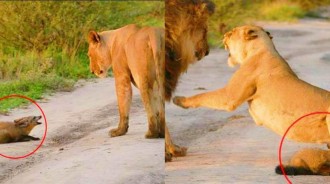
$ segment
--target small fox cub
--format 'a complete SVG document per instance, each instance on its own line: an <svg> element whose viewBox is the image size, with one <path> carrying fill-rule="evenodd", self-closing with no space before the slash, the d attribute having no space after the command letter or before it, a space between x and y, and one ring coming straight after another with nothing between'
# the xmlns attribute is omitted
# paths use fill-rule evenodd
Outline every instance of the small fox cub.
<svg viewBox="0 0 330 184"><path fill-rule="evenodd" d="M320 175L329 176L330 174L330 150L312 149L303 149L303 150L296 152L292 158L291 159L289 165L283 167L287 175ZM280 166L277 166L275 170L276 174L282 174L282 172Z"/></svg>
<svg viewBox="0 0 330 184"><path fill-rule="evenodd" d="M7 143L16 142L20 142L34 140L39 140L41 139L35 137L29 136L29 134L34 127L41 124L42 123L37 121L43 117L39 116L28 116L30 117L25 117L18 119L14 120L14 122L0 122L0 144Z"/></svg>

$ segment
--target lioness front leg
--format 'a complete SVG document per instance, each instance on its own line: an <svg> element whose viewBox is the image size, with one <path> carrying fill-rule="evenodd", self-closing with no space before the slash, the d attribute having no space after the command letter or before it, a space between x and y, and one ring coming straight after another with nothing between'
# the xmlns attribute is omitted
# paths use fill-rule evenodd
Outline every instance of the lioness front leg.
<svg viewBox="0 0 330 184"><path fill-rule="evenodd" d="M128 130L129 124L128 126L129 118L129 113L132 97L132 90L130 82L130 77L122 74L120 76L116 76L116 73L115 76L116 90L118 105L120 116L119 125L118 123L118 128L110 130L109 135L112 137L120 136L126 134Z"/></svg>
<svg viewBox="0 0 330 184"><path fill-rule="evenodd" d="M183 108L193 108L204 107L216 109L221 110L225 110L230 111L234 110L237 106L241 104L242 102L231 98L227 95L226 90L225 88L205 93L202 93L194 96L188 97L182 97L178 96L173 98L173 103Z"/></svg>
<svg viewBox="0 0 330 184"><path fill-rule="evenodd" d="M173 102L177 105L184 108L191 108L204 107L221 110L231 111L235 110L238 106L248 99L255 93L256 89L255 80L254 81L255 76L249 74L252 72L246 72L254 70L249 67L251 66L241 66L241 68L236 71L226 87L214 91L203 93L190 97L174 97Z"/></svg>

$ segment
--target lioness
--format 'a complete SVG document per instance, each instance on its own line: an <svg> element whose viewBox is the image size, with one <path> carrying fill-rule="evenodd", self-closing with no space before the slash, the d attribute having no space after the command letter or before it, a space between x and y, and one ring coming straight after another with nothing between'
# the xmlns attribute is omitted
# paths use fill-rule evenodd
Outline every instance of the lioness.
<svg viewBox="0 0 330 184"><path fill-rule="evenodd" d="M14 120L14 122L0 122L0 144L4 143L19 142L34 140L40 140L40 138L34 137L29 135L33 128L36 126L41 124L42 123L37 121L43 117L39 116L28 116L30 117L25 117Z"/></svg>
<svg viewBox="0 0 330 184"><path fill-rule="evenodd" d="M326 176L330 175L330 150L312 149L303 149L305 150L301 150L294 154L294 155L291 159L289 164L284 166L283 166L286 174L289 175L324 175ZM281 169L278 165L274 171L278 174L283 174Z"/></svg>
<svg viewBox="0 0 330 184"><path fill-rule="evenodd" d="M225 87L214 91L200 94L190 97L176 97L172 100L176 105L187 108L207 107L222 110L233 111L244 102L248 102L250 113L257 125L263 125L269 128L278 134L283 135L289 126L298 118L306 114L317 111L330 111L330 92L312 85L298 78L288 64L279 54L275 48L269 33L257 26L243 26L236 28L225 34L224 41L225 49L229 51L229 56L228 61L229 65L240 65ZM317 115L302 119L300 122L291 128L287 135L288 138L297 141L315 143L330 143L330 115Z"/></svg>
<svg viewBox="0 0 330 184"><path fill-rule="evenodd" d="M140 91L144 106L147 113L149 126L145 138L155 138L164 137L165 128L164 101L164 57L165 53L164 34L164 30L160 28L145 27L141 28L133 24L114 30L106 31L99 33L90 30L88 38L89 44L88 54L90 61L90 69L92 73L102 78L106 77L110 67L112 67L115 80L116 89L120 118L118 128L110 130L109 135L113 137L124 135L128 131L129 112L132 96L132 92L131 83L137 87Z"/></svg>

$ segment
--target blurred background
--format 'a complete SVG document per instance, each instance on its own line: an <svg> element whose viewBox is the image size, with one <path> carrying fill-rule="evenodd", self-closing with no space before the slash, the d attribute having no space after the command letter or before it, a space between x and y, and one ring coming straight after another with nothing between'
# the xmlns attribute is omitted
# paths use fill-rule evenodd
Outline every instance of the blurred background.
<svg viewBox="0 0 330 184"><path fill-rule="evenodd" d="M234 27L246 24L252 24L257 21L274 21L294 23L295 22L302 18L319 18L326 19L330 20L330 0L212 0L216 5L216 12L211 18L209 32L209 40L210 44L214 47L222 47L222 38L224 33L230 30Z"/></svg>
<svg viewBox="0 0 330 184"><path fill-rule="evenodd" d="M153 2L103 2L99 1L87 2L52 2L48 1L44 2L37 1L35 2L0 2L0 97L12 94L22 94L34 99L40 99L43 94L55 91L68 91L72 90L74 85L77 80L95 77L89 73L89 60L87 56L87 35L90 30L102 31L118 28L128 24L135 23L141 25L159 26L164 28L164 2L157 1ZM0 104L0 112L5 112L9 109L22 104L25 100L15 99L2 101Z"/></svg>

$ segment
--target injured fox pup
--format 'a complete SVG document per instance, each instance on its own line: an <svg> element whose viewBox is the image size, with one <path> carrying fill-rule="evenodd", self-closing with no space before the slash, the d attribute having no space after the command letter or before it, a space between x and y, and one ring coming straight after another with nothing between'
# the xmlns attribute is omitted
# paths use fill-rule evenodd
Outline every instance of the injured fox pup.
<svg viewBox="0 0 330 184"><path fill-rule="evenodd" d="M329 176L330 174L330 150L312 149L304 149L294 154L289 163L289 165L283 166L285 171L287 175L320 175ZM278 174L283 174L281 169L278 165L274 171Z"/></svg>
<svg viewBox="0 0 330 184"><path fill-rule="evenodd" d="M40 138L37 138L29 135L29 134L34 127L41 124L42 123L37 121L43 117L39 116L28 116L30 117L25 117L18 119L14 120L14 122L0 122L0 144L15 142L23 142L33 140L40 140Z"/></svg>

